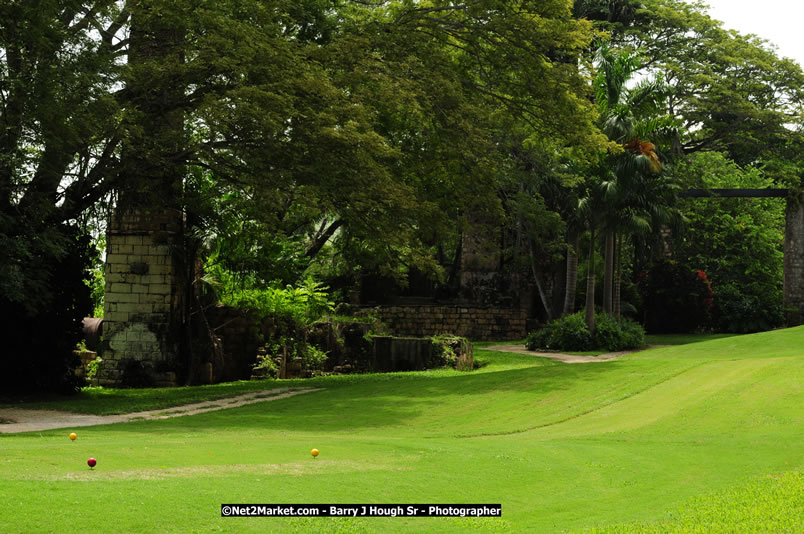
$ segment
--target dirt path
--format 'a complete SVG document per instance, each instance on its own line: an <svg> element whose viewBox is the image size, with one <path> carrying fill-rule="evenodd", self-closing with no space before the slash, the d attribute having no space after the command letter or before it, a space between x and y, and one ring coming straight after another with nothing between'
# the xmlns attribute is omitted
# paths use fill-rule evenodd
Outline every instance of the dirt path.
<svg viewBox="0 0 804 534"><path fill-rule="evenodd" d="M321 388L277 388L231 397L160 409L117 415L89 415L49 410L37 410L10 408L0 410L0 433L12 433L47 430L62 428L72 428L141 420L163 419L198 414L261 402L271 401L321 390Z"/></svg>
<svg viewBox="0 0 804 534"><path fill-rule="evenodd" d="M596 356L587 356L548 352L540 352L528 350L522 345L496 345L494 346L484 347L484 350L490 350L535 356L548 358L570 364L581 363L590 363L611 361L619 358L625 355L656 347L660 345L650 345L642 349L607 353Z"/></svg>

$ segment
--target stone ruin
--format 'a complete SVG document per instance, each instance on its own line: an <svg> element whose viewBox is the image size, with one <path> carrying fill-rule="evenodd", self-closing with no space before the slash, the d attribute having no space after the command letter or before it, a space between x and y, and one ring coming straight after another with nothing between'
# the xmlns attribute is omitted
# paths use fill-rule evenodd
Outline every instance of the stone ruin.
<svg viewBox="0 0 804 534"><path fill-rule="evenodd" d="M142 211L129 211L115 214L111 220L107 235L102 362L98 379L99 385L147 385L162 386L175 385L179 351L179 338L183 321L182 293L183 289L181 270L173 254L182 231L182 219L180 213L164 211L155 214Z"/></svg>

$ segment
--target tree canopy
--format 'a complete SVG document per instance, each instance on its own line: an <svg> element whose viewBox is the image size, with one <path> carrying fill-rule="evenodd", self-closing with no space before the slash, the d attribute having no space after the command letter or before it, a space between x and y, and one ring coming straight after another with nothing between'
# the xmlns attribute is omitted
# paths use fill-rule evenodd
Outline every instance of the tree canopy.
<svg viewBox="0 0 804 534"><path fill-rule="evenodd" d="M0 300L5 314L34 318L52 308L57 298L75 303L73 314L80 318L85 297L77 284L71 296L58 297L63 263L73 255L69 277L82 278L97 259L86 245L87 214L99 207L158 206L179 209L187 222L187 254L201 254L210 272L259 284L291 283L314 273L354 285L367 272L404 282L416 272L443 286L456 285L465 233L488 226L490 239L499 241L499 268L529 273L549 318L548 279L565 257L564 238L578 239L577 199L592 175L622 192L617 198L601 194L596 216L639 223L657 232L657 187L667 185L678 157L716 151L738 166L763 170L777 184L800 188L803 71L764 40L725 30L707 15L703 3L674 0L470 0L460 3L437 0L201 0L41 0L0 4L0 281ZM631 77L647 80L633 86L624 83ZM563 308L570 312L575 288ZM597 244L590 235L590 257Z"/></svg>

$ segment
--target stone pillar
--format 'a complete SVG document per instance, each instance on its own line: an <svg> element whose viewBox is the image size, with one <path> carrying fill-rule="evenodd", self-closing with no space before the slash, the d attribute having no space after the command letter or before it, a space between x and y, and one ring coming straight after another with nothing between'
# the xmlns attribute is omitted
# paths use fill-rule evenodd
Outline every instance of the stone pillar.
<svg viewBox="0 0 804 534"><path fill-rule="evenodd" d="M500 264L500 228L494 221L490 222L477 215L472 215L470 219L470 225L461 235L460 273L461 298L466 302L476 303L496 303L501 296L498 286L500 281L498 275Z"/></svg>
<svg viewBox="0 0 804 534"><path fill-rule="evenodd" d="M784 247L784 277L783 304L789 327L804 323L804 203L792 200L788 200L786 212L786 223Z"/></svg>
<svg viewBox="0 0 804 534"><path fill-rule="evenodd" d="M180 272L174 257L174 250L182 231L182 219L180 213L168 209L154 214L141 210L130 210L112 215L107 235L107 252L105 269L104 338L99 383L108 386L158 386L175 385L181 327L176 328L177 323L181 326L182 300L182 288Z"/></svg>

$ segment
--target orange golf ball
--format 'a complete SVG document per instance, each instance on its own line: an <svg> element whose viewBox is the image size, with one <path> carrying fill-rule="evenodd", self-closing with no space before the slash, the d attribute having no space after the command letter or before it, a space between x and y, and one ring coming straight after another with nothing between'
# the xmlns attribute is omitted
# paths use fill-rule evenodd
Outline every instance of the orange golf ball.
<svg viewBox="0 0 804 534"><path fill-rule="evenodd" d="M70 433L69 436L70 440L74 440L73 441L77 439L77 434L75 433Z"/></svg>
<svg viewBox="0 0 804 534"><path fill-rule="evenodd" d="M313 457L317 457L319 454L319 450L314 448L311 450L311 454Z"/></svg>

